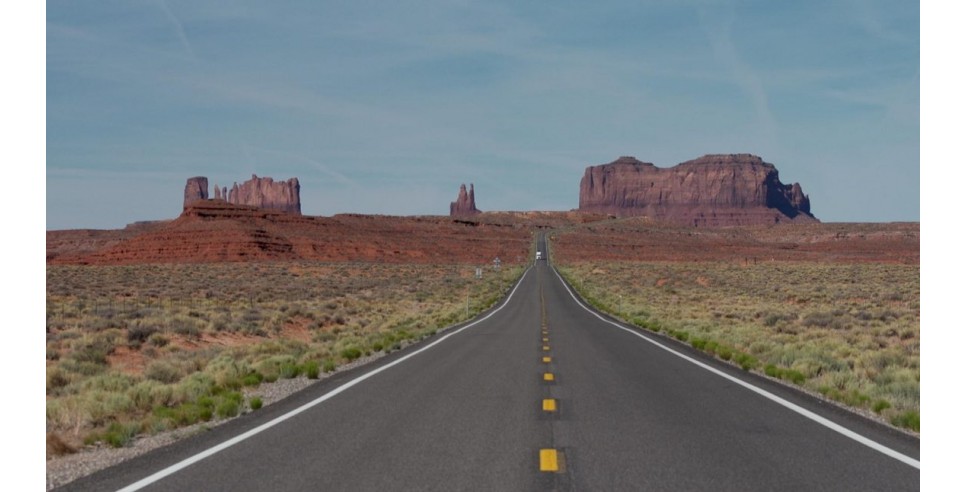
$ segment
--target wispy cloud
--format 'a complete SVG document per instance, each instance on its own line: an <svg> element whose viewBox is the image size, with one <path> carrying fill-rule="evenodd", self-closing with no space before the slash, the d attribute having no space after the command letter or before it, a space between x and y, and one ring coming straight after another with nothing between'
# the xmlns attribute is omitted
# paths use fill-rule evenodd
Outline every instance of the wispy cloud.
<svg viewBox="0 0 966 492"><path fill-rule="evenodd" d="M158 2L165 15L172 25L179 40L190 59L197 60L195 52L186 34L182 23L171 9L166 0L158 0Z"/></svg>
<svg viewBox="0 0 966 492"><path fill-rule="evenodd" d="M761 78L753 67L744 61L734 43L733 32L735 16L730 4L722 8L711 9L707 7L698 8L698 15L701 26L704 30L716 59L725 66L736 84L746 93L755 110L760 125L770 139L774 139L777 129L775 119L769 107L768 95Z"/></svg>

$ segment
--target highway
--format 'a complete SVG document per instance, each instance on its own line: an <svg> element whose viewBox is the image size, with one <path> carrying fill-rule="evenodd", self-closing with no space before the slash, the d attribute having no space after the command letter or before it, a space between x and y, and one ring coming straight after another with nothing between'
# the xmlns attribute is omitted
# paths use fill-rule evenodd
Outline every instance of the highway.
<svg viewBox="0 0 966 492"><path fill-rule="evenodd" d="M657 490L919 490L919 440L857 416L779 384L709 358L675 342L607 322L580 304L546 260L535 262L506 301L474 323L449 330L367 366L337 374L285 400L194 436L67 485L64 490L238 491L353 490Z"/></svg>

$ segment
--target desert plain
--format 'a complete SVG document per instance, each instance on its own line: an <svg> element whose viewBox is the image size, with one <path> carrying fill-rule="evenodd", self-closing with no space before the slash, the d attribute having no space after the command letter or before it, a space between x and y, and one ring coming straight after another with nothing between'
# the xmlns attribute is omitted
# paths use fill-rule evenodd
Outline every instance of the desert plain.
<svg viewBox="0 0 966 492"><path fill-rule="evenodd" d="M349 366L406 348L483 312L500 300L532 261L536 235L546 235L551 263L593 307L632 326L659 334L693 352L787 384L905 432L919 433L919 223L848 224L824 223L698 228L652 221L644 217L620 218L573 212L482 213L471 217L295 216L209 202L171 221L133 225L117 231L51 231L47 233L46 411L48 476L58 460L128 447L141 438L191 426L206 426L259 408L271 399L264 394L277 381L300 380L306 384Z"/></svg>

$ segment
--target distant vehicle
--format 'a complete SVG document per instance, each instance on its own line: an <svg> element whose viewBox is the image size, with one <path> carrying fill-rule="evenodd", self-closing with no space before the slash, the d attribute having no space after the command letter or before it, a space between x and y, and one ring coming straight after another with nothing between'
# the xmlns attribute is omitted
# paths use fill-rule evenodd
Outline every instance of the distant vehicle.
<svg viewBox="0 0 966 492"><path fill-rule="evenodd" d="M536 260L541 260L542 258L542 252L538 251L536 253Z"/></svg>

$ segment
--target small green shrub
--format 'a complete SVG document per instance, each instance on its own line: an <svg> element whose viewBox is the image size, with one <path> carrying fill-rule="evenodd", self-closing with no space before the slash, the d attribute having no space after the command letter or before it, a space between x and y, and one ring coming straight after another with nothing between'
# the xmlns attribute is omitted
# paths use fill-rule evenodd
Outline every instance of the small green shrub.
<svg viewBox="0 0 966 492"><path fill-rule="evenodd" d="M791 369L782 370L782 379L785 379L797 385L802 385L806 379L803 373L799 371Z"/></svg>
<svg viewBox="0 0 966 492"><path fill-rule="evenodd" d="M256 372L251 372L242 378L242 384L245 386L257 386L263 381L263 377L260 373Z"/></svg>
<svg viewBox="0 0 966 492"><path fill-rule="evenodd" d="M145 411L152 409L156 404L154 396L155 388L162 384L152 380L146 380L138 383L127 390L127 395L138 409Z"/></svg>
<svg viewBox="0 0 966 492"><path fill-rule="evenodd" d="M263 405L263 402L261 398L257 396L250 398L249 403L249 405L252 410L256 410L260 409Z"/></svg>
<svg viewBox="0 0 966 492"><path fill-rule="evenodd" d="M235 390L240 389L244 384L243 379L252 372L251 366L245 361L240 361L229 355L225 354L217 357L208 363L204 370L213 377L216 385L225 388Z"/></svg>
<svg viewBox="0 0 966 492"><path fill-rule="evenodd" d="M340 354L343 358L349 361L352 361L362 356L362 352L359 348L355 347L349 347L342 350ZM407 337L409 336L407 332Z"/></svg>
<svg viewBox="0 0 966 492"><path fill-rule="evenodd" d="M126 446L138 433L140 429L140 425L130 423L124 424L117 422L113 422L103 433L94 433L85 438L85 443L92 444L98 441L102 441L114 448L120 448Z"/></svg>
<svg viewBox="0 0 966 492"><path fill-rule="evenodd" d="M279 376L284 379L292 379L298 376L301 371L301 367L294 363L284 363L280 368L279 372Z"/></svg>
<svg viewBox="0 0 966 492"><path fill-rule="evenodd" d="M227 418L237 416L240 410L240 403L239 399L229 397L225 397L220 399L216 407L216 413L221 418Z"/></svg>
<svg viewBox="0 0 966 492"><path fill-rule="evenodd" d="M270 357L260 360L254 364L255 369L264 376L264 382L273 382L280 378L291 378L297 376L298 372L298 367L295 363L295 357L292 355L275 355ZM261 349L274 353L283 352L288 349L278 344L263 345Z"/></svg>
<svg viewBox="0 0 966 492"><path fill-rule="evenodd" d="M186 403L179 405L176 409L177 422L182 425L191 425L200 422L212 420L213 414L212 402L208 400L197 403Z"/></svg>
<svg viewBox="0 0 966 492"><path fill-rule="evenodd" d="M910 410L893 417L892 424L898 427L906 428L919 433L920 427L920 415L918 411Z"/></svg>
<svg viewBox="0 0 966 492"><path fill-rule="evenodd" d="M308 379L318 379L319 375L319 365L317 361L311 360L313 361L308 361L303 364L302 369Z"/></svg>
<svg viewBox="0 0 966 492"><path fill-rule="evenodd" d="M755 368L759 365L759 361L754 357L748 354L742 352L738 352L734 358L735 362L745 371Z"/></svg>
<svg viewBox="0 0 966 492"><path fill-rule="evenodd" d="M180 380L174 387L173 397L173 401L177 403L194 402L204 403L204 398L209 397L214 391L216 386L212 376L204 373L196 372Z"/></svg>
<svg viewBox="0 0 966 492"><path fill-rule="evenodd" d="M108 365L107 356L114 352L115 347L113 343L101 337L97 337L82 344L71 352L70 357L73 360L80 363L86 362L101 365Z"/></svg>
<svg viewBox="0 0 966 492"><path fill-rule="evenodd" d="M873 404L872 409L875 413L879 414L886 409L891 408L891 404L886 400L880 399Z"/></svg>
<svg viewBox="0 0 966 492"><path fill-rule="evenodd" d="M164 405L166 406L172 404L174 396L174 388L170 385L162 384L158 384L150 390L152 400L154 405Z"/></svg>
<svg viewBox="0 0 966 492"><path fill-rule="evenodd" d="M709 340L705 345L704 351L712 356L716 355L718 350L719 344L713 340Z"/></svg>
<svg viewBox="0 0 966 492"><path fill-rule="evenodd" d="M157 348L161 348L169 344L169 340L167 337L160 333L155 333L150 335L147 341L151 345Z"/></svg>

